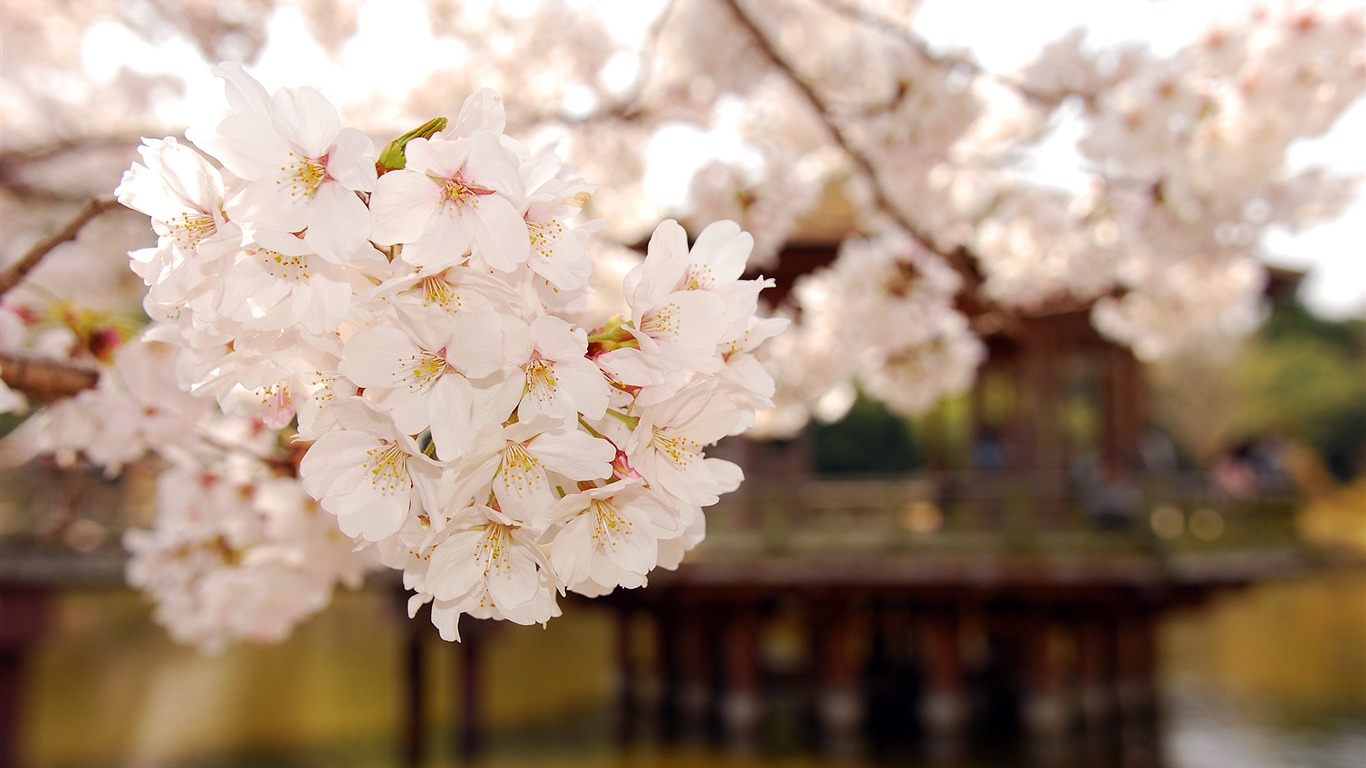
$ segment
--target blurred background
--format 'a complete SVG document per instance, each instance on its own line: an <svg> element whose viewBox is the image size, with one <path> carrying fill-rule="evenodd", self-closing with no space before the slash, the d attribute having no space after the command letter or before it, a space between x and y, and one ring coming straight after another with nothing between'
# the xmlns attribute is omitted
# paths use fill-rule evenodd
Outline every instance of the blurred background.
<svg viewBox="0 0 1366 768"><path fill-rule="evenodd" d="M19 766L882 766L1363 766L1366 756L1366 219L1354 187L1366 167L1360 3L1069 2L1027 7L1001 3L675 0L671 2L417 2L0 0L0 225L5 271L94 197L112 192L142 136L178 135L222 112L214 63L239 60L268 87L315 86L380 144L490 85L505 97L509 134L559 151L600 187L585 212L605 221L603 264L628 263L658 221L677 217L695 236L708 221L732 217L756 236L751 272L776 278L768 299L796 324L764 354L779 387L755 437L726 439L712 451L745 467L746 484L708 511L708 538L675 572L656 572L647 587L592 600L570 597L545 629L467 622L463 644L444 644L423 616L408 621L398 580L375 576L273 645L234 644L215 656L175 644L123 578L122 530L150 523L153 469L132 463L115 479L62 452L3 470L0 528L0 758ZM154 243L144 215L122 209L99 215L0 300L21 323L0 326L6 382L22 361L53 358L88 372L145 320L126 251ZM952 288L922 318L934 335L856 314L864 296L903 298L947 268ZM9 433L67 386L47 384L0 418Z"/></svg>

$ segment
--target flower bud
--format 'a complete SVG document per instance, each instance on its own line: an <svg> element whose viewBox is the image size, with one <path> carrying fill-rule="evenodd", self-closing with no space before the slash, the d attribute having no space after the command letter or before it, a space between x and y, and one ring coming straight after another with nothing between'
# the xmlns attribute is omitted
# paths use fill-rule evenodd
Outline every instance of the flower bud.
<svg viewBox="0 0 1366 768"><path fill-rule="evenodd" d="M402 169L406 166L405 148L408 142L416 138L429 138L447 126L447 117L437 117L391 141L381 152L376 164L377 172L381 175L389 171Z"/></svg>

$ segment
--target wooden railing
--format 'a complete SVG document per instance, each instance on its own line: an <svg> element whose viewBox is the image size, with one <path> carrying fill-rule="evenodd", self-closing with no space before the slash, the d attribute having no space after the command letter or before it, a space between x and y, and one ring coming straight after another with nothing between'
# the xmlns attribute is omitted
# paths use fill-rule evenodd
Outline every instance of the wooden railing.
<svg viewBox="0 0 1366 768"><path fill-rule="evenodd" d="M1239 499L1214 491L1204 473L1152 474L1128 483L1048 488L1029 475L996 473L942 473L863 479L748 480L745 487L708 511L708 551L725 556L802 554L817 551L880 554L927 552L1047 554L1132 552L1162 555L1202 551L1226 551L1297 545L1295 498L1287 492Z"/></svg>
<svg viewBox="0 0 1366 768"><path fill-rule="evenodd" d="M846 557L901 557L919 554L1030 556L1054 557L1124 555L1165 558L1214 553L1253 552L1298 546L1294 498L1287 494L1238 499L1214 492L1204 473L1152 474L1123 485L1048 488L1029 475L997 473L928 473L856 479L754 477L707 512L708 537L698 557L733 559L811 555ZM111 483L92 471L19 474L4 472L5 492L0 502L0 579L93 583L121 580L121 534L129 526L148 526L152 512L152 484L136 473Z"/></svg>

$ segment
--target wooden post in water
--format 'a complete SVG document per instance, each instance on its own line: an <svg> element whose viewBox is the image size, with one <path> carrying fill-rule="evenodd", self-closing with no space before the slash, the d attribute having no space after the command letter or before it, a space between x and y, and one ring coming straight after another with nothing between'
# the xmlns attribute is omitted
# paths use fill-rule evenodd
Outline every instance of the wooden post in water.
<svg viewBox="0 0 1366 768"><path fill-rule="evenodd" d="M667 602L662 604L651 604L647 610L652 633L653 648L648 673L650 679L646 687L654 692L655 705L649 714L658 719L653 725L658 725L665 736L674 736L673 729L678 713L679 683L677 665L676 615ZM631 716L639 716L640 712L632 712Z"/></svg>
<svg viewBox="0 0 1366 768"><path fill-rule="evenodd" d="M0 591L0 768L11 768L19 765L20 739L19 726L21 718L28 662L30 654L46 630L52 593L42 588L6 587Z"/></svg>
<svg viewBox="0 0 1366 768"><path fill-rule="evenodd" d="M469 621L462 632L459 646L459 691L455 730L454 754L465 760L470 760L482 750L484 735L481 702L481 676L480 672L483 641L489 629L489 620Z"/></svg>
<svg viewBox="0 0 1366 768"><path fill-rule="evenodd" d="M676 711L683 734L688 737L700 736L704 732L713 702L712 688L713 664L712 641L714 634L708 606L704 603L679 601L673 604L680 615L673 632L676 639L675 658L678 675Z"/></svg>
<svg viewBox="0 0 1366 768"><path fill-rule="evenodd" d="M1062 735L1071 725L1071 713L1068 698L1063 691L1061 670L1055 657L1053 645L1058 627L1054 624L1046 606L1031 606L1022 617L1022 679L1021 716L1026 729L1035 736L1052 737Z"/></svg>
<svg viewBox="0 0 1366 768"><path fill-rule="evenodd" d="M854 658L853 637L853 612L848 603L848 596L835 596L814 600L812 606L811 627L815 638L818 688L816 704L818 718L822 728L822 736L828 746L839 747L856 740L863 724L864 712L857 664Z"/></svg>
<svg viewBox="0 0 1366 768"><path fill-rule="evenodd" d="M641 708L637 689L639 684L638 663L635 657L632 628L635 613L628 607L614 611L616 658L614 684L615 688L613 698L615 735L618 742L625 743L629 740L637 724L637 714Z"/></svg>
<svg viewBox="0 0 1366 768"><path fill-rule="evenodd" d="M1119 618L1117 642L1118 668L1117 695L1120 714L1125 720L1146 718L1154 714L1156 702L1156 628L1155 611L1145 606L1135 605Z"/></svg>
<svg viewBox="0 0 1366 768"><path fill-rule="evenodd" d="M959 733L968 722L970 712L965 683L961 642L961 616L954 605L926 609L920 618L924 640L926 666L925 673L926 685L919 711L920 719L926 730L935 735L947 736Z"/></svg>
<svg viewBox="0 0 1366 768"><path fill-rule="evenodd" d="M430 608L424 605L418 615L409 620L406 607L408 596L405 590L399 588L396 592L400 618L400 640L402 648L403 683L399 730L403 765L414 768L422 764L426 737L424 725L425 695L425 670L422 639L426 630L430 629L430 624L421 620Z"/></svg>
<svg viewBox="0 0 1366 768"><path fill-rule="evenodd" d="M761 619L758 605L751 603L741 603L730 606L724 628L724 689L721 699L721 719L727 738L734 744L743 745L751 743L755 738L763 716L763 704L761 690L759 648L761 636Z"/></svg>
<svg viewBox="0 0 1366 768"><path fill-rule="evenodd" d="M1078 700L1081 718L1086 727L1094 729L1103 728L1112 721L1116 711L1116 664L1117 642L1114 616L1098 611L1084 609L1074 622L1077 646Z"/></svg>

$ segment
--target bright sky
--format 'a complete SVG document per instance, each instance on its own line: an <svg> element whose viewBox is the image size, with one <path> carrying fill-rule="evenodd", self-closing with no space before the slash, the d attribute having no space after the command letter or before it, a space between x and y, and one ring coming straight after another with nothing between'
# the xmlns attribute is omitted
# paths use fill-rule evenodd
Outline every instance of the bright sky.
<svg viewBox="0 0 1366 768"><path fill-rule="evenodd" d="M1253 5L1246 0L1049 0L1045 3L994 2L989 0L923 0L916 27L935 44L967 48L986 68L1008 73L1027 61L1047 43L1079 25L1088 28L1088 43L1099 48L1129 40L1146 40L1161 53L1177 49L1205 29L1212 20L1234 16ZM360 35L345 46L336 62L311 40L297 11L286 7L276 15L267 49L251 70L270 90L283 85L312 84L335 99L341 92L354 99L404 78L406 73L447 57L453 44L432 40L420 0L371 0L360 7ZM1272 233L1265 245L1271 264L1309 270L1304 297L1318 312L1331 316L1366 315L1366 196L1337 221L1300 234ZM191 50L171 50L141 45L128 33L107 25L93 31L87 46L86 68L90 73L111 72L120 64L142 71L174 71L191 79L189 102L171 107L179 115L212 115L222 91L212 82L207 65ZM1358 103L1329 136L1294 148L1292 163L1329 165L1337 172L1366 175L1366 104ZM674 161L700 151L718 152L717 139L686 131L668 136L659 144ZM622 38L648 21L655 3L613 0ZM646 182L665 201L681 199L685 183L656 172ZM385 45L386 56L371 56L376 45L401 37L406 41L402 46Z"/></svg>

